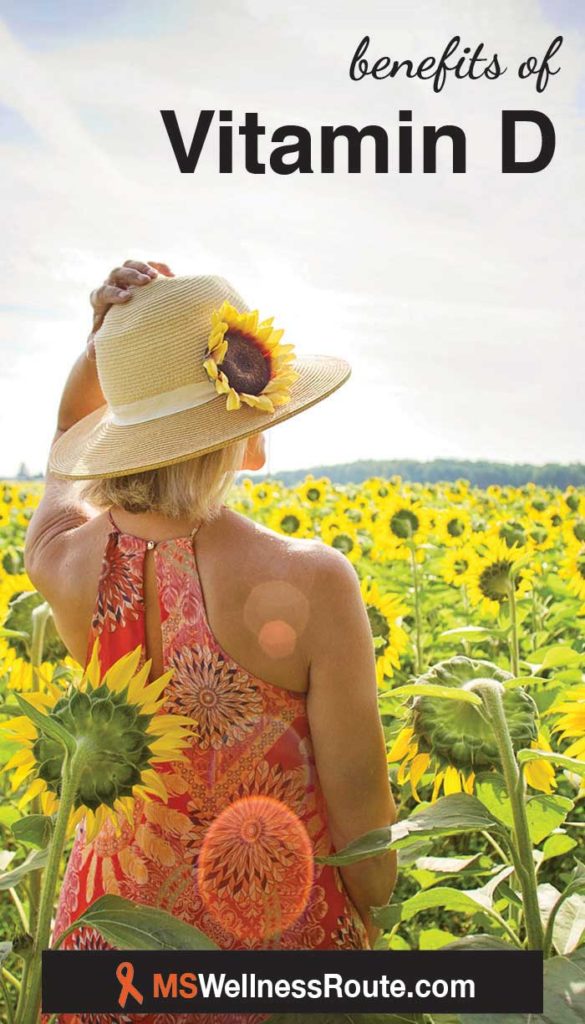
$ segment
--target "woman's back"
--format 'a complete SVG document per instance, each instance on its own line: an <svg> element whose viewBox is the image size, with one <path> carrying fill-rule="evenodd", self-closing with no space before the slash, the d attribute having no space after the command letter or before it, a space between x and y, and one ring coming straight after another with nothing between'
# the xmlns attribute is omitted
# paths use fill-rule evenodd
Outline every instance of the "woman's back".
<svg viewBox="0 0 585 1024"><path fill-rule="evenodd" d="M310 618L311 572L306 563L295 584L283 578L289 545L267 532L253 529L227 510L195 534L154 540L124 532L112 514L106 517L106 539L89 634L88 652L98 640L102 671L139 644L159 662L153 674L172 669L163 713L187 716L195 725L195 738L184 761L162 767L169 801L138 802L132 823L123 822L118 835L109 822L90 843L81 826L68 867L56 925L57 934L75 920L88 904L106 892L166 909L201 928L222 947L362 948L368 944L364 926L335 869L315 864L313 879L299 877L305 869L295 845L295 832L277 853L270 848L270 824L263 833L261 804L258 833L243 840L237 821L208 890L199 860L203 839L222 812L248 797L261 796L289 809L304 829L317 856L333 850L325 804L315 766L303 682L307 674L306 652L300 639ZM218 638L208 616L209 591L220 622L242 622L226 640L246 645L248 664L244 667ZM277 662L274 650L279 643L286 686L252 672L248 665ZM96 934L81 929L69 938L72 948L96 943ZM208 566L207 589L202 588L199 565ZM230 565L229 548L242 559ZM250 540L243 548L241 532Z"/></svg>
<svg viewBox="0 0 585 1024"><path fill-rule="evenodd" d="M281 688L303 693L308 690L311 647L316 635L322 638L328 611L318 590L324 561L333 561L336 555L319 544L282 537L225 508L197 530L196 567L208 620L217 640L230 655L253 674ZM144 590L145 637L147 656L152 659L152 678L164 671L159 603L156 599L156 550L169 549L175 538L179 547L189 538L188 527L156 515L133 515L119 508L86 521L68 540L66 557L60 568L60 585L56 580L52 603L59 630L74 657L82 664L86 659L89 632L94 620L96 599L108 537L114 525L128 536L146 542L143 577L139 578ZM120 567L129 588L134 584L128 563Z"/></svg>

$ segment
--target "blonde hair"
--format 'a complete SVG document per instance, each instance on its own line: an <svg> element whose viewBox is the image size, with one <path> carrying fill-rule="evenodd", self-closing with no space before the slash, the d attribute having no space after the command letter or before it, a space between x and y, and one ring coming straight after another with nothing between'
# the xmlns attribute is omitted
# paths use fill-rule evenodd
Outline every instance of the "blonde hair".
<svg viewBox="0 0 585 1024"><path fill-rule="evenodd" d="M243 440L225 446L215 451L172 465L127 475L89 480L81 488L81 496L97 508L109 508L115 506L133 513L156 511L171 518L191 518L199 520L209 519L220 507L230 488L236 473L241 467L248 442Z"/></svg>

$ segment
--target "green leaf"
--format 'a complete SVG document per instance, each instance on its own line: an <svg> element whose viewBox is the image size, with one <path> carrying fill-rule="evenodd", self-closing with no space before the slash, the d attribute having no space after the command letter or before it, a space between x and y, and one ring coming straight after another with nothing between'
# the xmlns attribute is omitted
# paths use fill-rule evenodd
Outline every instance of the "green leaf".
<svg viewBox="0 0 585 1024"><path fill-rule="evenodd" d="M488 809L497 819L508 827L511 827L513 822L511 805L503 777L499 773L493 772L478 774L475 781L475 789L477 796Z"/></svg>
<svg viewBox="0 0 585 1024"><path fill-rule="evenodd" d="M437 684L427 683L415 683L398 687L392 690L393 697L420 696L426 696L446 699L469 703L478 706L482 706L482 700L478 695L470 691L457 687L451 687Z"/></svg>
<svg viewBox="0 0 585 1024"><path fill-rule="evenodd" d="M567 853L577 845L576 841L564 832L560 831L549 836L543 845L541 863L545 861Z"/></svg>
<svg viewBox="0 0 585 1024"><path fill-rule="evenodd" d="M371 915L374 922L385 930L391 930L397 925L402 918L402 903L391 903L385 906L371 908Z"/></svg>
<svg viewBox="0 0 585 1024"><path fill-rule="evenodd" d="M479 641L505 635L506 630L469 625L451 629L444 631L439 635L439 639L451 639L455 640L459 639L471 641Z"/></svg>
<svg viewBox="0 0 585 1024"><path fill-rule="evenodd" d="M541 648L528 655L526 660L532 664L538 666L538 670L565 667L573 667L582 664L585 656L567 645L556 645L542 648Z"/></svg>
<svg viewBox="0 0 585 1024"><path fill-rule="evenodd" d="M568 884L564 891L564 895L569 894L585 892L585 864L578 860L574 868Z"/></svg>
<svg viewBox="0 0 585 1024"><path fill-rule="evenodd" d="M491 899L482 890L478 890L476 895L471 895L467 892L447 887L439 886L416 894L402 904L402 919L408 921L421 911L438 908L459 913L473 914L491 909Z"/></svg>
<svg viewBox="0 0 585 1024"><path fill-rule="evenodd" d="M550 685L551 681L550 679L536 675L526 675L522 676L512 677L504 681L503 684L506 689L521 686L525 686L529 684L541 683Z"/></svg>
<svg viewBox="0 0 585 1024"><path fill-rule="evenodd" d="M419 950L432 950L442 948L454 941L455 937L452 933L438 928L430 928L419 931Z"/></svg>
<svg viewBox="0 0 585 1024"><path fill-rule="evenodd" d="M538 902L544 922L548 924L551 913L555 913L553 929L553 944L558 953L562 955L567 954L577 947L585 929L585 899L576 891L571 892L570 886L561 894L557 888L549 883L544 883L538 886ZM585 878L582 883L585 890Z"/></svg>
<svg viewBox="0 0 585 1024"><path fill-rule="evenodd" d="M553 751L545 751L534 749L522 749L517 752L517 761L522 764L535 760L541 760L557 764L575 774L585 777L585 761L569 757Z"/></svg>
<svg viewBox="0 0 585 1024"><path fill-rule="evenodd" d="M198 950L219 948L205 934L187 923L165 911L149 906L137 904L129 900L113 895L106 895L97 899L75 922L76 927L86 926L96 928L106 941L112 944L115 948L133 950Z"/></svg>
<svg viewBox="0 0 585 1024"><path fill-rule="evenodd" d="M18 819L20 813L16 807L12 804L6 803L4 805L0 805L0 824L7 827L11 827L14 821Z"/></svg>
<svg viewBox="0 0 585 1024"><path fill-rule="evenodd" d="M511 944L489 934L476 934L462 937L457 939L443 948L457 950L499 950L510 951Z"/></svg>
<svg viewBox="0 0 585 1024"><path fill-rule="evenodd" d="M18 885L30 872L44 868L48 857L48 851L46 850L31 851L23 862L15 868L8 872L0 874L0 891L9 889Z"/></svg>
<svg viewBox="0 0 585 1024"><path fill-rule="evenodd" d="M574 804L569 799L555 794L539 794L526 799L526 811L532 843L538 844L562 824ZM476 791L479 798L495 817L509 828L513 828L513 821L511 805L503 778L499 773L484 773L476 778Z"/></svg>
<svg viewBox="0 0 585 1024"><path fill-rule="evenodd" d="M355 840L342 850L328 857L315 858L319 863L338 864L350 864L369 857L378 855L391 848L399 848L425 836L437 837L476 831L484 831L495 832L507 840L507 836L500 823L477 798L467 794L451 794L440 799L392 826L375 830Z"/></svg>
<svg viewBox="0 0 585 1024"><path fill-rule="evenodd" d="M393 928L400 920L407 921L422 911L439 908L449 911L474 915L480 912L491 913L494 895L499 885L514 871L511 865L498 871L483 887L472 890L461 890L446 886L439 886L419 892L401 904L389 904L385 907L372 908L374 922L385 928Z"/></svg>
<svg viewBox="0 0 585 1024"><path fill-rule="evenodd" d="M51 817L40 814L32 814L15 821L12 825L12 831L16 838L23 842L32 844L44 849L48 844L52 836L53 830L53 821Z"/></svg>
<svg viewBox="0 0 585 1024"><path fill-rule="evenodd" d="M30 634L20 631L6 628L2 627L0 630L0 638L11 639L18 639L26 641L30 641Z"/></svg>
<svg viewBox="0 0 585 1024"><path fill-rule="evenodd" d="M573 806L573 802L568 798L553 794L540 794L527 800L526 807L530 836L534 844L538 844L555 830L562 823Z"/></svg>
<svg viewBox="0 0 585 1024"><path fill-rule="evenodd" d="M43 733L61 744L71 756L75 753L76 747L76 739L55 719L38 711L35 707L18 694L14 694L21 710L36 726Z"/></svg>
<svg viewBox="0 0 585 1024"><path fill-rule="evenodd" d="M466 857L444 857L422 856L417 859L416 866L419 869L442 874L460 873L464 871L478 860L482 856L480 853Z"/></svg>

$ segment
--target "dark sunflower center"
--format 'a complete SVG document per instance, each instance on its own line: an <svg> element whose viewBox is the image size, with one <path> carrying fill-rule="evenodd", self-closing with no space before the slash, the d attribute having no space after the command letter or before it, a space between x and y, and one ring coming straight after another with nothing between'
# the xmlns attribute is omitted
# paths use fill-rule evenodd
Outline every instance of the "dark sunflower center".
<svg viewBox="0 0 585 1024"><path fill-rule="evenodd" d="M450 519L447 525L447 530L448 534L452 537L458 537L463 534L465 529L465 525L460 518L454 518Z"/></svg>
<svg viewBox="0 0 585 1024"><path fill-rule="evenodd" d="M228 331L225 336L228 343L228 348L220 368L227 378L230 386L237 392L253 395L260 395L271 379L271 364L270 357L254 339L234 331Z"/></svg>
<svg viewBox="0 0 585 1024"><path fill-rule="evenodd" d="M532 508L537 511L541 512L545 511L547 506L546 502L542 499L537 498L532 500Z"/></svg>
<svg viewBox="0 0 585 1024"><path fill-rule="evenodd" d="M542 544L546 541L548 536L548 532L544 526L537 524L533 528L530 532L530 536L533 541L538 544Z"/></svg>
<svg viewBox="0 0 585 1024"><path fill-rule="evenodd" d="M509 582L511 578L511 563L506 560L494 562L484 568L479 577L479 587L484 596L492 600L502 602L508 595ZM515 590L518 585L518 579L515 582Z"/></svg>
<svg viewBox="0 0 585 1024"><path fill-rule="evenodd" d="M320 497L320 489L313 487L307 488L306 495L307 499L313 502L319 501Z"/></svg>
<svg viewBox="0 0 585 1024"><path fill-rule="evenodd" d="M390 525L393 533L399 538L403 540L408 539L414 535L419 527L419 519L410 509L401 509L392 516Z"/></svg>
<svg viewBox="0 0 585 1024"><path fill-rule="evenodd" d="M298 517L293 514L286 514L281 521L281 528L285 533L292 534L298 531L300 527L300 521Z"/></svg>
<svg viewBox="0 0 585 1024"><path fill-rule="evenodd" d="M453 567L456 574L461 575L467 571L469 567L469 562L464 559L457 559L454 563Z"/></svg>
<svg viewBox="0 0 585 1024"><path fill-rule="evenodd" d="M577 511L579 507L580 503L580 498L578 494L570 494L566 496L565 500L568 507L572 511Z"/></svg>
<svg viewBox="0 0 585 1024"><path fill-rule="evenodd" d="M515 544L524 545L526 542L526 532L522 524L516 521L510 521L502 524L499 532L501 537L510 548Z"/></svg>
<svg viewBox="0 0 585 1024"><path fill-rule="evenodd" d="M354 542L348 534L343 533L339 533L332 539L332 547L340 551L345 554L349 554L354 548Z"/></svg>
<svg viewBox="0 0 585 1024"><path fill-rule="evenodd" d="M390 635L390 626L388 622L377 607L368 604L367 609L368 618L373 637L383 640L382 648L377 651L384 650L388 644Z"/></svg>
<svg viewBox="0 0 585 1024"><path fill-rule="evenodd" d="M578 556L577 563L576 562L577 571L581 578L585 580L585 552Z"/></svg>
<svg viewBox="0 0 585 1024"><path fill-rule="evenodd" d="M573 526L573 531L575 538L581 542L585 541L585 519L581 518L576 520Z"/></svg>

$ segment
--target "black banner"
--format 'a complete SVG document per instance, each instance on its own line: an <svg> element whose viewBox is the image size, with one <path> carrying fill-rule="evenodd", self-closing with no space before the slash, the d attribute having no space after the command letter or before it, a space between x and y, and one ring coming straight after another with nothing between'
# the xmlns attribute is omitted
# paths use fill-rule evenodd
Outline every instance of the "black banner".
<svg viewBox="0 0 585 1024"><path fill-rule="evenodd" d="M118 1013L291 1012L316 1013L324 1011L393 1013L398 1012L538 1013L542 1011L542 953L518 951L273 951L132 951L44 951L42 1005L44 1013Z"/></svg>

